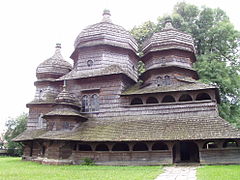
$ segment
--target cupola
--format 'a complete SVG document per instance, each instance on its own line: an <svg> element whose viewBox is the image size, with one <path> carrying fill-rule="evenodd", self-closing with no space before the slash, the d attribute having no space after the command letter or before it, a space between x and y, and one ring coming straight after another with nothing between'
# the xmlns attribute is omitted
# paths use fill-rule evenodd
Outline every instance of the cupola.
<svg viewBox="0 0 240 180"><path fill-rule="evenodd" d="M161 51L172 49L177 49L187 51L194 53L195 53L194 41L193 40L192 36L183 32L180 31L173 27L171 19L167 19L165 23L165 26L162 31L153 34L151 38L147 40L143 43L143 53L146 54L150 52Z"/></svg>
<svg viewBox="0 0 240 180"><path fill-rule="evenodd" d="M98 45L103 45L103 44L112 46L119 47L132 50L132 51L137 52L137 47L138 47L137 43L130 33L121 26L112 23L111 18L110 20L111 15L109 10L104 10L103 15L102 21L98 23L91 25L86 28L79 34L74 43L75 49L83 47L86 47Z"/></svg>
<svg viewBox="0 0 240 180"><path fill-rule="evenodd" d="M41 79L56 79L66 74L71 71L72 67L71 64L64 60L61 54L61 44L57 43L59 44L56 44L56 50L53 56L50 58L46 60L39 65L36 70L36 75L38 80Z"/></svg>

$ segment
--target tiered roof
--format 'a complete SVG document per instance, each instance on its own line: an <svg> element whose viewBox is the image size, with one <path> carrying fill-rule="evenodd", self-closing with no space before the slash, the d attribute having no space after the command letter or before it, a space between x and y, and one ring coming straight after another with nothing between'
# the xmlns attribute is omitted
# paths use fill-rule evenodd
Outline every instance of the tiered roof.
<svg viewBox="0 0 240 180"><path fill-rule="evenodd" d="M103 44L124 48L129 49L135 52L137 52L137 50L138 46L136 41L127 30L120 26L112 23L110 19L110 11L108 10L104 10L103 14L103 18L101 22L94 24L89 26L80 33L76 39L74 44L75 48L75 49L83 47L86 47L98 45L103 45Z"/></svg>
<svg viewBox="0 0 240 180"><path fill-rule="evenodd" d="M171 21L167 21L163 30L157 33L154 33L153 36L143 43L143 50L144 54L147 54L149 52L159 51L173 49L177 49L191 52L195 53L195 51L193 39L191 35L187 34L176 29L172 26Z"/></svg>
<svg viewBox="0 0 240 180"><path fill-rule="evenodd" d="M71 64L64 60L61 54L60 48L61 50L61 44L57 44L56 46L56 50L53 56L50 58L46 60L39 65L36 70L36 75L38 79L46 79L51 78L55 79L60 77L66 74L72 70L72 68Z"/></svg>

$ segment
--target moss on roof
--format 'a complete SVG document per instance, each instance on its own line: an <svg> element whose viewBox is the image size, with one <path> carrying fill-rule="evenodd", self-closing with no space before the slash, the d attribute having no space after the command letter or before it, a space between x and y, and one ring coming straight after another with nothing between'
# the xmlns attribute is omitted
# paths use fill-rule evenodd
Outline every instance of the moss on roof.
<svg viewBox="0 0 240 180"><path fill-rule="evenodd" d="M131 87L122 93L122 95L138 95L143 94L160 93L168 92L183 91L188 91L206 89L216 89L216 87L211 85L201 83L196 81L191 82L191 84L188 80L189 83L183 84L175 84L167 86L154 86L156 87L150 86L144 86L144 87L139 84L137 84ZM186 79L185 81L187 81Z"/></svg>
<svg viewBox="0 0 240 180"><path fill-rule="evenodd" d="M207 117L201 116L184 117L168 118L164 118L158 115L145 115L143 116L127 116L111 118L107 118L100 121L95 121L91 119L85 122L83 122L79 128L73 131L47 131L49 132L38 134L40 135L34 138L39 139L66 140L83 141L144 141L167 140L186 140L209 139L240 138L240 131L235 128L229 123L223 119L218 116ZM16 140L25 140L23 135ZM29 139L29 135L27 135L25 139Z"/></svg>

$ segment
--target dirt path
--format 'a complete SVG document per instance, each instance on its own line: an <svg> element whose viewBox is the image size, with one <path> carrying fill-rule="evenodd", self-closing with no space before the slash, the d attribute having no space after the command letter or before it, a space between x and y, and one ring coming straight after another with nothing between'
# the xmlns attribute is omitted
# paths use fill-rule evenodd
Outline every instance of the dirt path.
<svg viewBox="0 0 240 180"><path fill-rule="evenodd" d="M164 167L164 172L158 176L155 180L196 180L196 168L198 167L190 167L186 166L178 167L172 166L170 167Z"/></svg>

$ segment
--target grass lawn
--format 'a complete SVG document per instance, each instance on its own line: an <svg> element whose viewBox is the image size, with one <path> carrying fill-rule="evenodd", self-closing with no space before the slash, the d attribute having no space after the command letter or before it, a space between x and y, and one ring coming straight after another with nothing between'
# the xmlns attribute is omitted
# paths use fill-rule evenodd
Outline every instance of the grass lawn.
<svg viewBox="0 0 240 180"><path fill-rule="evenodd" d="M0 179L3 180L152 180L158 176L162 171L162 167L160 166L99 166L92 166L70 165L63 165L59 166L49 165L43 165L36 163L23 161L19 158L5 157L0 157Z"/></svg>
<svg viewBox="0 0 240 180"><path fill-rule="evenodd" d="M215 166L204 166L197 169L197 176L198 180L240 180L240 165L217 165Z"/></svg>

